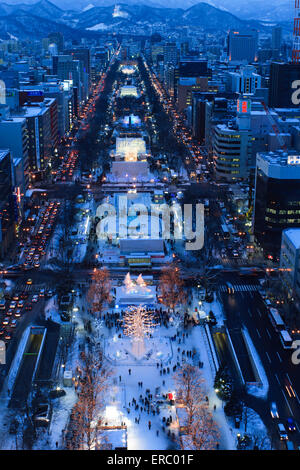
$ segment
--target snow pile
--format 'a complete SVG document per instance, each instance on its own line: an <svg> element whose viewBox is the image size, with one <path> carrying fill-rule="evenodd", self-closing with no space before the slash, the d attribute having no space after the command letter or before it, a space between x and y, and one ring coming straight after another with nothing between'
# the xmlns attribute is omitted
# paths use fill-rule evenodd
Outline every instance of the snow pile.
<svg viewBox="0 0 300 470"><path fill-rule="evenodd" d="M269 386L268 380L262 363L258 354L254 346L250 336L246 328L244 328L243 331L253 358L256 367L261 380L262 386L248 385L247 388L247 392L251 395L258 396L256 397L266 398L268 394Z"/></svg>

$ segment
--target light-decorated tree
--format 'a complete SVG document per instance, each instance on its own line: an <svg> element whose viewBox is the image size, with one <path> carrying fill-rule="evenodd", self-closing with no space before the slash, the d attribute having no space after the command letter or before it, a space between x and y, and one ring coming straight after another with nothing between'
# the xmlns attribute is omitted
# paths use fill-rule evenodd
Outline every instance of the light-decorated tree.
<svg viewBox="0 0 300 470"><path fill-rule="evenodd" d="M185 430L184 435L179 437L179 444L182 449L195 450L207 450L216 448L219 435L218 430L211 413L208 407L208 403L205 399L205 382L198 368L192 365L186 363L178 370L174 376L174 380L176 392L176 402L186 410L186 415L181 425Z"/></svg>
<svg viewBox="0 0 300 470"><path fill-rule="evenodd" d="M92 277L92 283L89 289L88 294L88 300L92 306L92 309L95 314L97 313L100 317L105 304L106 303L110 302L111 298L110 294L111 288L111 284L108 271L106 268L96 269L95 267Z"/></svg>
<svg viewBox="0 0 300 470"><path fill-rule="evenodd" d="M105 404L105 397L110 384L110 379L112 375L112 371L107 364L104 364L102 352L89 351L88 353L82 352L79 370L81 375L77 402L73 408L69 425L70 438L67 443L67 448L80 450L93 449L100 440L105 448L105 440L101 438L101 428L103 425L103 412Z"/></svg>
<svg viewBox="0 0 300 470"><path fill-rule="evenodd" d="M132 352L135 357L140 358L144 355L145 351L145 337L151 334L155 327L154 317L151 312L147 311L144 306L129 306L124 315L123 320L124 334L132 338Z"/></svg>
<svg viewBox="0 0 300 470"><path fill-rule="evenodd" d="M159 282L159 287L163 304L171 309L173 313L177 305L184 304L186 301L186 296L184 290L184 283L180 275L180 270L176 263L172 263L163 268L161 276Z"/></svg>

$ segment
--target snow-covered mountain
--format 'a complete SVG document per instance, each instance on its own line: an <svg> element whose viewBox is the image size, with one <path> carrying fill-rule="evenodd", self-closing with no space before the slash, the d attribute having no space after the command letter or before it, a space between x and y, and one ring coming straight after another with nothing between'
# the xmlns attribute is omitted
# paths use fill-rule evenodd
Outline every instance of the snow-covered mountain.
<svg viewBox="0 0 300 470"><path fill-rule="evenodd" d="M43 37L50 31L60 31L67 37L78 36L78 30L81 35L98 34L102 31L110 31L124 33L130 31L137 31L141 34L150 34L156 26L161 27L163 25L169 29L185 27L192 28L199 28L209 31L227 31L231 28L245 28L252 27L260 29L265 27L267 18L262 22L247 17L241 18L225 8L217 8L206 2L201 2L187 9L156 6L149 6L135 0L129 0L125 3L118 3L108 6L93 6L101 0L93 0L93 3L88 3L80 10L64 10L48 0L41 0L34 4L25 3L14 5L9 5L5 3L0 4L0 39L6 38L8 33L12 34L21 39L32 37L37 38ZM54 0L57 4L59 0Z"/></svg>
<svg viewBox="0 0 300 470"><path fill-rule="evenodd" d="M264 2L261 0L206 0L207 3L215 7L229 12L243 19L253 19L277 21L288 21L292 19L293 15L293 8L294 2L291 0L274 0L271 2ZM123 0L119 2L115 0L92 0L92 4L96 7L106 7L120 3L130 5L144 5L152 7L167 8L173 8L188 9L200 2L197 0ZM54 4L63 10L71 10L82 11L86 9L90 9L91 0L57 0L53 0ZM6 0L6 4L11 5L21 4L26 6L36 3L36 0ZM6 5L1 3L1 6Z"/></svg>

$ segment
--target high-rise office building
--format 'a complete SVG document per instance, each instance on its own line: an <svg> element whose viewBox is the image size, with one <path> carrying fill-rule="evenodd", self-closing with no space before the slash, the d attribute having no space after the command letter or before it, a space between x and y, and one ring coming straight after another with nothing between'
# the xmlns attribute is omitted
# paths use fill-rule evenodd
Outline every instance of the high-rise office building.
<svg viewBox="0 0 300 470"><path fill-rule="evenodd" d="M279 26L275 26L272 30L272 53L274 58L277 57L279 57L281 49L282 35L282 28Z"/></svg>
<svg viewBox="0 0 300 470"><path fill-rule="evenodd" d="M164 44L163 50L164 60L164 64L173 64L174 66L177 64L178 58L178 50L175 42L168 42Z"/></svg>
<svg viewBox="0 0 300 470"><path fill-rule="evenodd" d="M0 257L3 258L6 254L15 237L15 220L13 202L13 190L12 167L11 155L9 150L0 150Z"/></svg>
<svg viewBox="0 0 300 470"><path fill-rule="evenodd" d="M25 117L13 117L7 114L7 115L0 118L0 147L5 148L9 148L13 159L21 159L24 172L24 185L26 189L29 183L28 166L28 136L27 123Z"/></svg>
<svg viewBox="0 0 300 470"><path fill-rule="evenodd" d="M278 257L281 241L282 232L284 229L300 227L300 156L293 153L288 154L282 151L275 152L258 153L256 161L255 190L254 219L254 234L257 242L268 256Z"/></svg>
<svg viewBox="0 0 300 470"><path fill-rule="evenodd" d="M177 94L177 98L178 108L181 111L187 107L192 105L192 97L193 93L198 92L204 92L208 91L208 81L211 74L211 70L207 66L207 61L198 59L188 59L180 61L178 69Z"/></svg>
<svg viewBox="0 0 300 470"><path fill-rule="evenodd" d="M250 100L242 98L238 100L237 109L237 115L236 122L227 125L221 124L216 125L214 129L213 142L213 155L215 170L215 174L217 179L231 182L244 179L248 176L251 162L251 143L250 120L251 111Z"/></svg>
<svg viewBox="0 0 300 470"><path fill-rule="evenodd" d="M249 63L257 60L258 36L257 31L253 30L245 31L230 30L228 34L228 56L230 61L238 61L242 62L244 61Z"/></svg>

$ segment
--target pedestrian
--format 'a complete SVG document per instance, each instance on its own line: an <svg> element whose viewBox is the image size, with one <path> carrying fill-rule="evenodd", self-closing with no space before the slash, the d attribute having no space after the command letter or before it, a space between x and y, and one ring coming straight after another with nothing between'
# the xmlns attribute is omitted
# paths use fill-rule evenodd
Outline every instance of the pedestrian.
<svg viewBox="0 0 300 470"><path fill-rule="evenodd" d="M151 428L151 420L150 422L149 420L148 425L149 431Z"/></svg>
<svg viewBox="0 0 300 470"><path fill-rule="evenodd" d="M128 370L129 375L131 375L131 369Z"/></svg>
<svg viewBox="0 0 300 470"><path fill-rule="evenodd" d="M55 446L56 444L56 448L58 448L58 441L56 441Z"/></svg>
<svg viewBox="0 0 300 470"><path fill-rule="evenodd" d="M121 376L119 376L119 380L121 383Z"/></svg>

